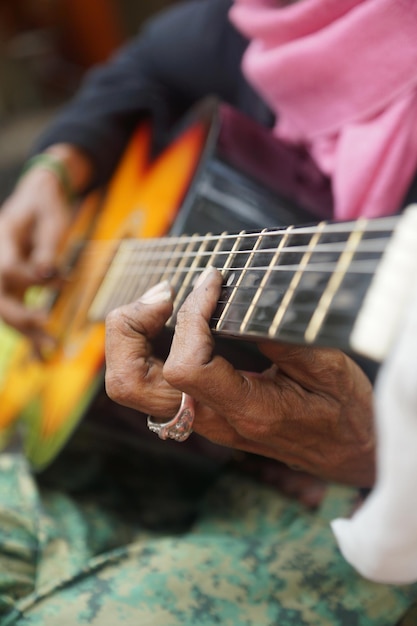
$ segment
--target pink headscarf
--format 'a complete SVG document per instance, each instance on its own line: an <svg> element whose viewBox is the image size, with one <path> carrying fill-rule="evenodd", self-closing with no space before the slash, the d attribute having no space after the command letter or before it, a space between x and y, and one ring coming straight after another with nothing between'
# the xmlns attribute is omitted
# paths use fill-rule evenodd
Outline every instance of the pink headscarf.
<svg viewBox="0 0 417 626"><path fill-rule="evenodd" d="M290 6L277 8L277 0L236 0L230 12L231 20L241 32L251 40L243 60L243 71L249 80L278 116L274 133L287 142L305 144L322 171L331 177L334 198L336 219L351 219L363 215L369 217L391 214L397 211L417 168L417 0L304 0Z"/></svg>

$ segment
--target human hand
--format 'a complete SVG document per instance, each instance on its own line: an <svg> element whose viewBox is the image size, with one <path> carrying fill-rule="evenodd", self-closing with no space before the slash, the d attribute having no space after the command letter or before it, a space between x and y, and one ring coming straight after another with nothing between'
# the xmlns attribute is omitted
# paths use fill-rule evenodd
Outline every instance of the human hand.
<svg viewBox="0 0 417 626"><path fill-rule="evenodd" d="M62 183L53 171L41 166L35 166L20 179L15 189L0 211L0 317L7 323L29 337L37 348L49 340L44 328L46 320L46 312L30 308L25 305L24 298L27 288L34 285L45 285L57 278L57 256L59 247L70 223L72 213L68 198ZM89 172L89 163L76 149L62 145L51 151L52 158L61 159L64 167L68 169L68 179L74 189L84 181Z"/></svg>
<svg viewBox="0 0 417 626"><path fill-rule="evenodd" d="M196 413L193 429L199 434L218 444L272 458L325 479L365 486L374 483L374 440L371 384L360 368L346 355L339 350L304 347L274 343L261 343L258 348L272 361L271 367L261 374L239 371L221 356L214 354L214 340L209 328L209 321L218 300L222 278L219 272L211 268L189 296L179 312L171 350L165 364L155 358L152 351L152 342L172 312L171 292L167 283L157 286L138 301L115 311L107 317L106 363L106 392L116 402L166 420L174 416L179 406L182 390L195 399Z"/></svg>

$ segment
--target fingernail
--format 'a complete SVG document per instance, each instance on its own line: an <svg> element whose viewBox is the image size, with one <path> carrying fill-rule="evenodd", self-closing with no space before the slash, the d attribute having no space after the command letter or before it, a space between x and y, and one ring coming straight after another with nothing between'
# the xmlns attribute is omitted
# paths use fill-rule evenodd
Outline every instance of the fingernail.
<svg viewBox="0 0 417 626"><path fill-rule="evenodd" d="M165 301L169 301L171 299L172 295L170 287L168 281L162 281L147 291L139 298L139 302L147 304L152 304Z"/></svg>
<svg viewBox="0 0 417 626"><path fill-rule="evenodd" d="M208 276L212 274L216 269L214 266L208 265L198 277L195 282L194 285L194 289L197 288L204 283L204 282L208 277Z"/></svg>

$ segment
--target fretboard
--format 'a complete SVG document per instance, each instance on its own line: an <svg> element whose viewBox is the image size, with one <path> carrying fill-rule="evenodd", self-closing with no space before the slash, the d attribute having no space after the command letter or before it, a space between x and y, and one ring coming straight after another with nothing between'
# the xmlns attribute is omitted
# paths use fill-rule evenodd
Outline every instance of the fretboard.
<svg viewBox="0 0 417 626"><path fill-rule="evenodd" d="M196 279L207 265L213 265L223 273L224 283L217 309L211 321L212 332L248 339L267 339L338 347L347 350L355 350L378 360L383 359L395 333L394 327L407 304L409 276L414 280L417 270L417 210L412 206L403 216L342 223L323 222L318 225L216 235L198 235L139 240L127 239L120 242L105 277L90 309L90 319L103 319L110 310L137 298L149 288L163 280L168 280L176 292L173 315L169 324L174 324L178 310L191 290ZM385 319L390 325L389 331L379 329L374 338L374 326L385 326Z"/></svg>

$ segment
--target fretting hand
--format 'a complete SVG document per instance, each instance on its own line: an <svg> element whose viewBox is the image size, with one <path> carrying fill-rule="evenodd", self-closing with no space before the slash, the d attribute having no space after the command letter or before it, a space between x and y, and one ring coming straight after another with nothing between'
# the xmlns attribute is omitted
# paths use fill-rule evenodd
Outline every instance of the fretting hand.
<svg viewBox="0 0 417 626"><path fill-rule="evenodd" d="M238 371L223 357L213 354L214 341L209 328L209 321L219 297L222 278L220 272L210 268L204 274L179 311L171 350L165 364L153 356L152 344L172 312L172 294L167 282L156 286L136 302L113 311L107 318L106 358L107 362L106 387L109 396L117 402L165 420L172 418L178 409L182 391L194 397L196 409L193 430L215 443L276 459L326 479L364 486L373 484L374 475L374 440L371 384L360 368L344 353L333 349L305 348L275 343L261 343L258 349L271 360L272 366L261 374Z"/></svg>

